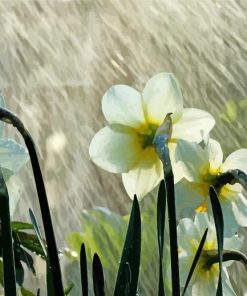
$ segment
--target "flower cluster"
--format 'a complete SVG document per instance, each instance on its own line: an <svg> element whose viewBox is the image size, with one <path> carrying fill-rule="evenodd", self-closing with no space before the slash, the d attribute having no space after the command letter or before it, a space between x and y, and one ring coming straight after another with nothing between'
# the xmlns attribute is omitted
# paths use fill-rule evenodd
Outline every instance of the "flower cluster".
<svg viewBox="0 0 247 296"><path fill-rule="evenodd" d="M171 114L172 128L168 143L169 151L174 175L176 202L176 207L180 217L186 217L180 220L178 227L179 255L181 262L180 266L188 267L191 263L205 228L209 228L209 232L195 276L191 286L192 295L199 295L203 285L207 282L209 295L213 295L217 284L218 265L213 264L209 268L205 261L217 248L216 236L211 227L211 214L209 204L209 186L218 184L220 178L229 172L239 170L247 174L247 149L240 149L232 153L224 160L220 144L209 136L210 132L215 124L214 117L207 112L199 109L183 107L183 96L178 83L174 76L168 73L160 73L149 80L146 84L142 93L131 87L124 85L116 85L111 87L102 98L102 110L109 125L100 130L93 138L89 150L90 158L95 164L112 173L121 173L124 187L131 199L136 194L139 200L153 190L164 177L163 166L153 146L153 140L157 131L167 114ZM236 235L239 226L247 226L247 201L243 193L243 186L229 181L217 189L224 216L225 226L224 236L235 249L239 249L240 245L239 239ZM235 295L228 278L227 268L223 268L223 274L225 295Z"/></svg>

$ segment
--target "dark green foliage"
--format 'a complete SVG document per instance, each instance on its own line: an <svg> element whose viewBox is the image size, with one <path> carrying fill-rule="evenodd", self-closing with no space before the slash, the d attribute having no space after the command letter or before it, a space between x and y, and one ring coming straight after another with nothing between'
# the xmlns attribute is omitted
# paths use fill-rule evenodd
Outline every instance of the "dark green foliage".
<svg viewBox="0 0 247 296"><path fill-rule="evenodd" d="M204 233L201 240L196 253L189 272L188 276L186 280L185 286L183 291L182 296L184 296L187 288L192 277L194 271L199 260L201 253L203 249L204 244L206 240L208 229L209 228L207 228Z"/></svg>
<svg viewBox="0 0 247 296"><path fill-rule="evenodd" d="M222 211L218 197L216 192L212 185L209 192L211 204L215 223L217 239L218 247L219 268L220 269L219 274L219 278L216 296L221 296L223 295L222 282L222 270L223 250L224 229L224 224Z"/></svg>
<svg viewBox="0 0 247 296"><path fill-rule="evenodd" d="M131 213L128 228L126 237L123 249L119 268L117 278L114 294L116 296L124 296L128 295L132 296L136 295L138 282L140 261L141 247L141 222L140 211L138 201L135 195L134 199Z"/></svg>
<svg viewBox="0 0 247 296"><path fill-rule="evenodd" d="M163 273L163 257L164 237L165 220L166 206L166 191L165 184L164 180L162 180L159 187L158 197L157 206L157 234L158 238L159 258L159 286L158 295L160 296L164 296L165 294L164 286Z"/></svg>
<svg viewBox="0 0 247 296"><path fill-rule="evenodd" d="M15 271L14 256L12 239L12 235L10 219L9 198L7 188L3 176L1 168L0 169L0 214L1 220L2 242L3 269L4 280L5 296L16 296L16 278Z"/></svg>
<svg viewBox="0 0 247 296"><path fill-rule="evenodd" d="M180 294L179 266L178 256L177 233L177 227L175 202L174 183L174 178L170 158L168 144L172 130L172 125L171 114L167 114L164 121L161 125L157 130L153 142L153 144L159 157L163 164L166 191L166 195L168 211L169 232L170 240L171 271L172 279L172 290L173 296L179 296Z"/></svg>
<svg viewBox="0 0 247 296"><path fill-rule="evenodd" d="M99 256L96 254L95 253L93 260L93 280L94 292L95 296L103 296L105 295L104 280L103 270L101 262Z"/></svg>
<svg viewBox="0 0 247 296"><path fill-rule="evenodd" d="M88 296L88 280L87 269L86 252L84 242L81 246L80 255L80 264L81 280L82 292L82 296Z"/></svg>

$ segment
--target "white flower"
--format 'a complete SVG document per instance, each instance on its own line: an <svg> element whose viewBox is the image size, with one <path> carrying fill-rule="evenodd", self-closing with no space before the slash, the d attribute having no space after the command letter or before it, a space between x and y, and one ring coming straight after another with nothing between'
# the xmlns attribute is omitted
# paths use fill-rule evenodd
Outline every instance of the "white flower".
<svg viewBox="0 0 247 296"><path fill-rule="evenodd" d="M205 213L197 213L194 222L190 219L186 218L180 220L178 227L178 236L179 258L181 286L184 287L188 274L204 232L208 227L208 234L200 257L190 283L191 295L194 296L202 295L203 290L203 296L209 296L216 295L219 273L219 264L217 263L210 265L206 264L208 263L209 256L212 256L212 252L217 255L217 242L214 223L208 219L208 215ZM223 294L227 296L236 295L232 288L228 278L226 266L230 266L233 261L229 261L223 264L222 282L223 286ZM224 250L239 250L241 243L240 239L235 236L234 237L225 239L224 242Z"/></svg>
<svg viewBox="0 0 247 296"><path fill-rule="evenodd" d="M197 211L207 211L210 200L209 199L209 186L212 185L216 177L221 173L223 173L233 169L239 169L247 173L247 149L241 149L234 152L227 157L223 163L223 153L220 144L216 141L210 138L204 150L199 144L183 141L179 141L178 146L175 157L178 162L177 165L180 171L178 175L183 175L186 180L182 180L176 187L177 206L178 210L188 207L196 208ZM224 216L225 226L225 235L232 235L237 229L238 224L245 227L247 226L247 201L242 192L242 186L238 184L233 185L227 184L220 189L218 195Z"/></svg>
<svg viewBox="0 0 247 296"><path fill-rule="evenodd" d="M132 199L135 193L139 199L141 198L153 189L163 177L162 164L158 157L152 144L153 138L158 127L163 121L167 113L172 113L173 129L172 136L169 146L172 156L176 146L177 139L183 139L198 142L202 141L202 134L208 134L216 122L209 113L201 110L190 108L183 109L183 97L179 87L178 83L173 75L168 73L160 73L150 79L145 86L143 92L141 93L131 87L124 85L116 85L111 87L102 98L102 109L109 126L102 129L95 135L90 145L89 152L91 158L95 164L108 171L114 173L121 173L124 185L127 192Z"/></svg>

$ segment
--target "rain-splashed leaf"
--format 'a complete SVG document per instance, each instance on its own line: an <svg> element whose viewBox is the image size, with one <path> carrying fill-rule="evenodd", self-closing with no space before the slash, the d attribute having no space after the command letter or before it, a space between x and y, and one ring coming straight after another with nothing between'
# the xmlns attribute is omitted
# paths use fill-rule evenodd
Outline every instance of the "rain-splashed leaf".
<svg viewBox="0 0 247 296"><path fill-rule="evenodd" d="M136 295L139 273L140 260L141 250L141 222L140 211L138 201L135 195L133 202L133 204L129 222L127 233L123 249L119 268L114 292L114 296L126 296L126 289L128 289L130 295ZM130 278L130 282L126 281L126 265L128 265Z"/></svg>

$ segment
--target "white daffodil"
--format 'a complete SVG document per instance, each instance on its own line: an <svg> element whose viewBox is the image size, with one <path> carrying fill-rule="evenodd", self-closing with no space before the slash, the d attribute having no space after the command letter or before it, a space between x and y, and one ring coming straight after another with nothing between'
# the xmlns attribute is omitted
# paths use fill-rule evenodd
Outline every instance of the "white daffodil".
<svg viewBox="0 0 247 296"><path fill-rule="evenodd" d="M247 149L241 149L234 152L227 157L223 163L223 153L220 144L216 141L210 138L204 149L198 144L181 140L177 143L179 148L176 151L175 159L178 161L177 165L179 168L179 174L184 176L185 179L176 185L176 190L177 206L178 210L188 207L195 208L197 212L206 212L210 202L209 195L209 187L212 185L219 174L227 172L228 170L239 169L247 173ZM237 229L238 225L246 227L247 225L247 201L242 192L243 190L242 186L238 184L232 185L226 184L219 190L218 195L224 216L225 224L225 235L232 235Z"/></svg>
<svg viewBox="0 0 247 296"><path fill-rule="evenodd" d="M216 122L211 115L204 111L192 108L183 108L183 97L177 81L173 75L168 73L160 73L150 79L145 86L142 94L133 88L126 85L116 85L111 87L102 98L102 109L105 117L109 124L98 132L94 137L90 145L89 152L91 158L95 164L108 171L114 173L121 173L124 185L127 192L132 199L135 193L139 199L148 193L159 183L163 176L162 164L158 157L152 144L155 133L157 129L168 113L172 113L173 130L169 146L172 155L175 148L177 139L183 139L191 141L200 142L203 134L208 134Z"/></svg>
<svg viewBox="0 0 247 296"><path fill-rule="evenodd" d="M217 241L214 223L208 219L207 213L197 213L194 222L188 218L181 219L178 226L178 236L179 258L180 274L181 286L184 287L188 274L196 253L204 232L208 228L207 237L200 257L190 283L189 288L191 292L190 295L195 296L201 295L206 296L216 295L219 273L219 263L209 264L209 260L213 257L217 256ZM222 280L223 288L223 294L227 296L236 295L229 281L226 266L230 266L233 261L229 261L224 263L223 264ZM224 250L234 251L238 251L241 245L240 239L236 236L235 237L224 239Z"/></svg>

